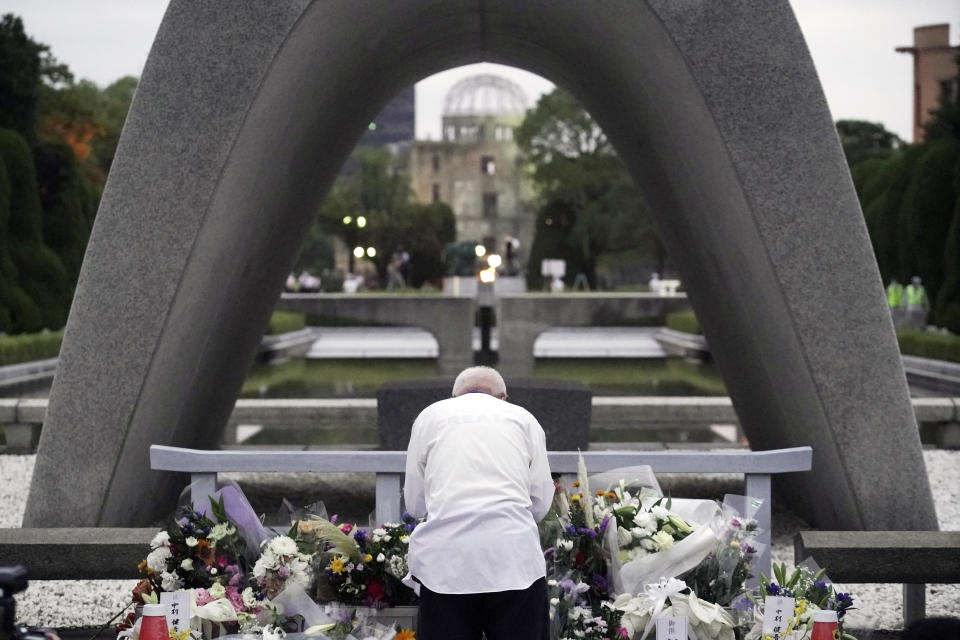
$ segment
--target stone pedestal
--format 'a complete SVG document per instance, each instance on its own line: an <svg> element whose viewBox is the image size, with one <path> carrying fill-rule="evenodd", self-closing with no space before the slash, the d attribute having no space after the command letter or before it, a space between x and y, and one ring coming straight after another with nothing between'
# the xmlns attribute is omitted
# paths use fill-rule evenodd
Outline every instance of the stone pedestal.
<svg viewBox="0 0 960 640"><path fill-rule="evenodd" d="M589 442L592 392L579 382L523 379L506 381L510 402L523 407L533 414L544 429L548 450L586 450ZM451 397L454 377L415 381L386 383L378 392L378 424L381 448L388 450L405 450L408 445L412 424L421 411L434 402Z"/></svg>

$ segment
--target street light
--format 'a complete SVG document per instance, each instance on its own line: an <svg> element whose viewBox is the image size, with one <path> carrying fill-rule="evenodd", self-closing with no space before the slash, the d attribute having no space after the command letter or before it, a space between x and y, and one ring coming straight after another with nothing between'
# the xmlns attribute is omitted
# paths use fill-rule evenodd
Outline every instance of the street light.
<svg viewBox="0 0 960 640"><path fill-rule="evenodd" d="M486 253L486 247L480 244L475 245L475 253L477 257L483 257Z"/></svg>
<svg viewBox="0 0 960 640"><path fill-rule="evenodd" d="M357 223L358 228L363 228L366 226L367 222L366 218L363 216L358 216L356 221Z"/></svg>
<svg viewBox="0 0 960 640"><path fill-rule="evenodd" d="M353 256L358 259L363 257L364 255L364 251L363 247L359 246L358 246L353 249Z"/></svg>
<svg viewBox="0 0 960 640"><path fill-rule="evenodd" d="M492 254L487 257L487 262L490 268L496 269L500 267L502 263L502 259L500 255L496 254Z"/></svg>
<svg viewBox="0 0 960 640"><path fill-rule="evenodd" d="M375 248L373 247L368 247L366 250L366 254L368 258L373 258L376 256L377 252Z"/></svg>

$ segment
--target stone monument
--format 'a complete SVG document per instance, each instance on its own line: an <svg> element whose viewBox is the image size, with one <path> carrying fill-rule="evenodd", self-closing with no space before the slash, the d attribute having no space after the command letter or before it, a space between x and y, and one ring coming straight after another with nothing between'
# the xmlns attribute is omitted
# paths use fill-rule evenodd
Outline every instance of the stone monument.
<svg viewBox="0 0 960 640"><path fill-rule="evenodd" d="M793 504L823 528L936 529L937 522L899 353L863 218L817 74L788 0L611 0L599 6L582 0L450 0L441 4L406 0L275 0L171 0L154 42L125 126L89 243L66 330L24 521L27 526L132 525L165 511L181 479L149 471L148 448L153 442L201 448L216 446L274 304L320 201L367 124L395 94L433 72L482 60L518 66L542 75L577 96L607 133L645 195L667 247L675 259L744 429L755 449L812 444L814 472L797 476L786 486Z"/></svg>

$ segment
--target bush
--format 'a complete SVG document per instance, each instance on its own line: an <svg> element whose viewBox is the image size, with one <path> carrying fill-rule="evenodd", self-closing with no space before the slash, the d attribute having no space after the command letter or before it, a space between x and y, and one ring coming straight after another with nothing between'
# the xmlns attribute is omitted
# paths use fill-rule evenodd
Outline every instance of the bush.
<svg viewBox="0 0 960 640"><path fill-rule="evenodd" d="M62 331L14 335L0 337L0 366L4 366L14 364L57 357L62 341Z"/></svg>
<svg viewBox="0 0 960 640"><path fill-rule="evenodd" d="M702 332L697 318L695 314L691 309L686 311L680 311L667 314L666 319L666 326L671 329L676 331L693 334L701 334Z"/></svg>
<svg viewBox="0 0 960 640"><path fill-rule="evenodd" d="M901 354L955 362L960 362L960 336L949 334L900 329L897 333Z"/></svg>
<svg viewBox="0 0 960 640"><path fill-rule="evenodd" d="M306 315L303 313L284 311L274 311L268 323L266 331L266 335L273 335L297 331L306 327Z"/></svg>

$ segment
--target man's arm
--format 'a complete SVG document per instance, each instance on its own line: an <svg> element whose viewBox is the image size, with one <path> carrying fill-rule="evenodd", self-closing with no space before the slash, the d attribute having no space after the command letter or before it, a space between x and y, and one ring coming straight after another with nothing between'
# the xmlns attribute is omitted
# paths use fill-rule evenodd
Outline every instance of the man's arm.
<svg viewBox="0 0 960 640"><path fill-rule="evenodd" d="M555 486L552 479L546 452L545 435L541 426L535 420L530 427L532 448L531 455L530 481L531 509L534 518L538 523L548 513L555 493Z"/></svg>
<svg viewBox="0 0 960 640"><path fill-rule="evenodd" d="M406 463L406 471L404 489L404 498L406 511L415 517L422 517L426 516L425 494L424 481L419 462L421 453L420 440L421 422L419 416L413 425L407 452Z"/></svg>

